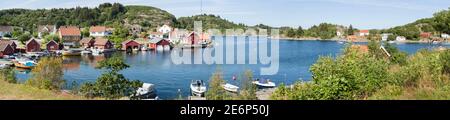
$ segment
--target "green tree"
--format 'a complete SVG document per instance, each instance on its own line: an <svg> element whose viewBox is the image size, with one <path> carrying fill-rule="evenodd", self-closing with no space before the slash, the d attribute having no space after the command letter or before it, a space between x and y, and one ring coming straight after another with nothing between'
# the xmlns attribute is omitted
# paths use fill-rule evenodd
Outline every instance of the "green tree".
<svg viewBox="0 0 450 120"><path fill-rule="evenodd" d="M257 89L256 85L252 84L253 79L253 75L252 71L248 70L246 70L243 74L241 80L241 90L239 92L239 99L242 100L256 100L257 98L256 93Z"/></svg>
<svg viewBox="0 0 450 120"><path fill-rule="evenodd" d="M347 35L354 35L354 30L352 25L350 25L347 32Z"/></svg>
<svg viewBox="0 0 450 120"><path fill-rule="evenodd" d="M437 13L434 14L434 23L433 25L436 30L440 32L450 34L450 24L449 26L450 20L450 8L447 10L441 11Z"/></svg>
<svg viewBox="0 0 450 120"><path fill-rule="evenodd" d="M304 32L303 28L300 26L299 26L296 31L296 36L299 37L303 36Z"/></svg>
<svg viewBox="0 0 450 120"><path fill-rule="evenodd" d="M287 35L286 33L287 37L289 37L294 38L296 35L296 33L294 29L290 28L287 30Z"/></svg>
<svg viewBox="0 0 450 120"><path fill-rule="evenodd" d="M29 32L27 32L23 34L18 37L18 41L22 43L23 44L25 44L30 38L31 40L31 36Z"/></svg>
<svg viewBox="0 0 450 120"><path fill-rule="evenodd" d="M89 28L85 28L81 31L81 35L84 37L89 37L90 35Z"/></svg>
<svg viewBox="0 0 450 120"><path fill-rule="evenodd" d="M64 73L63 71L63 67L62 58L52 57L45 57L40 60L38 65L32 70L32 76L28 81L27 79L26 84L37 87L37 88L53 90L59 90L63 88L65 84L65 80L63 78Z"/></svg>
<svg viewBox="0 0 450 120"><path fill-rule="evenodd" d="M108 99L118 99L125 96L129 96L135 94L135 90L142 85L142 81L136 80L130 81L118 72L124 69L129 68L129 65L125 64L124 60L119 54L115 54L110 58L103 61L99 62L99 65L95 68L99 69L103 69L107 70L101 75L97 79L94 83L88 82L84 84L80 87L80 92L87 97L102 97Z"/></svg>
<svg viewBox="0 0 450 120"><path fill-rule="evenodd" d="M221 72L216 72L211 76L209 84L209 88L205 96L206 96L206 99L211 100L224 100L231 99L231 96L228 95L225 90L222 86L224 83L225 85L225 80L223 79L222 74Z"/></svg>
<svg viewBox="0 0 450 120"><path fill-rule="evenodd" d="M17 83L17 81L15 73L13 69L11 68L3 68L5 69L0 69L0 80L5 81L9 83Z"/></svg>
<svg viewBox="0 0 450 120"><path fill-rule="evenodd" d="M60 43L60 39L57 35L51 34L53 35L48 35L44 36L43 41L44 39L44 43L46 43L52 40L53 40L58 43Z"/></svg>

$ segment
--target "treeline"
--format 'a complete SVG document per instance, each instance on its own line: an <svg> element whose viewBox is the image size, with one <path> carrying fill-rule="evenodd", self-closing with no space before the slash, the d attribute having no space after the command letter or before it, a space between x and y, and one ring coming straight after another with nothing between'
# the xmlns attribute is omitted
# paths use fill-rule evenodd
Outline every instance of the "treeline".
<svg viewBox="0 0 450 120"><path fill-rule="evenodd" d="M117 3L112 4L108 3L104 3L95 8L81 7L72 8L46 9L29 10L23 9L16 9L0 10L0 25L9 25L21 27L28 31L36 31L39 24L40 25L55 25L58 27L64 25L73 25L83 27L87 27L93 25L109 25L115 22L120 22L124 19L124 15L126 11L125 7L121 4Z"/></svg>
<svg viewBox="0 0 450 120"><path fill-rule="evenodd" d="M450 99L450 89L447 88L450 86L450 50L430 50L424 49L411 56L407 56L405 52L401 52L396 48L385 42L386 49L392 54L391 58L384 54L378 46L382 43L371 41L368 52L364 52L357 47L348 46L344 49L343 54L335 59L330 56L320 57L316 63L309 68L313 76L311 82L298 82L289 87L282 85L272 94L272 99L295 100L345 100L368 99Z"/></svg>
<svg viewBox="0 0 450 120"><path fill-rule="evenodd" d="M229 29L245 29L247 26L243 24L237 24L222 18L220 16L210 15L212 14L206 15L208 14L201 14L203 15L198 15L187 17L180 17L177 21L178 25L177 23L176 27L189 30L193 30L195 20L196 21L202 21L202 24L203 30L212 29L218 29L224 31L222 30Z"/></svg>
<svg viewBox="0 0 450 120"><path fill-rule="evenodd" d="M327 23L322 23L318 25L313 25L313 26L307 29L304 29L300 26L296 28L288 27L281 27L281 33L287 37L294 38L310 37L324 39L330 39L336 37L337 37L338 28L339 29L341 29L342 35L352 35L355 30L351 25L348 28L343 26Z"/></svg>
<svg viewBox="0 0 450 120"><path fill-rule="evenodd" d="M437 36L438 36L444 33L446 34L450 34L450 24L449 26L450 20L450 7L449 9L441 11L436 13L430 18L426 18L418 20L412 23L407 24L402 26L399 26L387 29L377 30L372 31L375 33L391 33L395 35L396 36L403 36L407 38L409 40L419 40L420 38L420 33L423 32L429 32Z"/></svg>

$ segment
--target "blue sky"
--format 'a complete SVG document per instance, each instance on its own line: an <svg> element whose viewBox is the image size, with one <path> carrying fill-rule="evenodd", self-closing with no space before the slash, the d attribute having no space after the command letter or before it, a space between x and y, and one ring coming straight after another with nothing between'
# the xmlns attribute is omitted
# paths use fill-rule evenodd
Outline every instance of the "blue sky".
<svg viewBox="0 0 450 120"><path fill-rule="evenodd" d="M351 24L355 27L362 29L387 28L412 22L421 18L431 17L433 13L450 7L450 0L203 0L203 13L215 14L234 22L239 23L243 23L249 25L253 25L261 23L273 26L290 26L295 27L300 25L306 28L318 23L327 22L336 24L347 25ZM194 15L200 13L200 6L201 0L2 0L0 9L21 8L35 9L42 8L67 8L81 6L94 7L101 3L108 2L118 2L127 5L145 5L157 7L168 11L177 17Z"/></svg>

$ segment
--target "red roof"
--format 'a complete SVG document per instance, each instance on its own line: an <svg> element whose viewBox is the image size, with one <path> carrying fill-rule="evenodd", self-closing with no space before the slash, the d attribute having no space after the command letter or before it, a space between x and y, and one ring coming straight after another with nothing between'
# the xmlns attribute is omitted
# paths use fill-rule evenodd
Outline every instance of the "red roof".
<svg viewBox="0 0 450 120"><path fill-rule="evenodd" d="M104 38L96 38L95 41L94 45L102 45L102 46L107 44L109 40Z"/></svg>
<svg viewBox="0 0 450 120"><path fill-rule="evenodd" d="M108 29L104 26L94 26L90 27L90 32L104 32Z"/></svg>
<svg viewBox="0 0 450 120"><path fill-rule="evenodd" d="M369 33L369 30L360 30L360 33Z"/></svg>
<svg viewBox="0 0 450 120"><path fill-rule="evenodd" d="M424 32L419 35L423 38L426 38L431 37L431 33L429 32Z"/></svg>
<svg viewBox="0 0 450 120"><path fill-rule="evenodd" d="M61 26L59 29L61 35L64 36L81 36L81 32L79 28L74 26Z"/></svg>

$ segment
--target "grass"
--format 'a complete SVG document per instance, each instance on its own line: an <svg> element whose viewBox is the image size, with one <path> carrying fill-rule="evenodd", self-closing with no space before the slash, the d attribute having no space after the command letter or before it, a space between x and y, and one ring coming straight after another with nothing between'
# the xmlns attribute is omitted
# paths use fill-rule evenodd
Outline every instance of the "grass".
<svg viewBox="0 0 450 120"><path fill-rule="evenodd" d="M14 84L8 83L4 81L0 81L0 99L3 100L80 100L87 99L81 96L72 95L67 93L61 92L56 92L48 90L40 89L22 84Z"/></svg>

